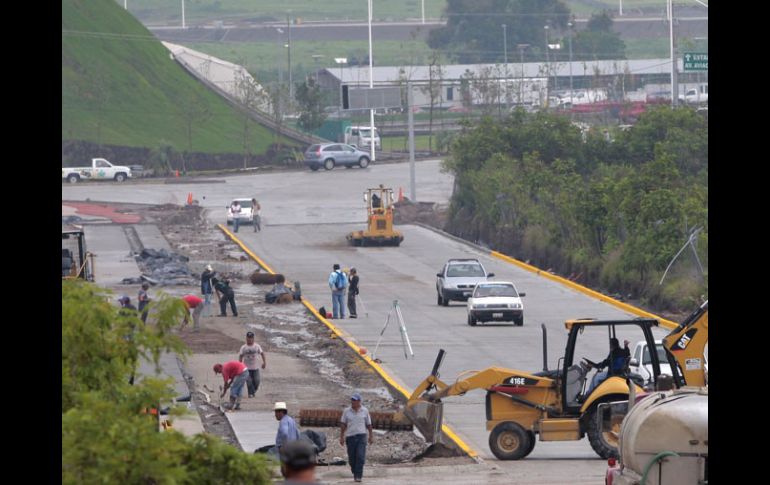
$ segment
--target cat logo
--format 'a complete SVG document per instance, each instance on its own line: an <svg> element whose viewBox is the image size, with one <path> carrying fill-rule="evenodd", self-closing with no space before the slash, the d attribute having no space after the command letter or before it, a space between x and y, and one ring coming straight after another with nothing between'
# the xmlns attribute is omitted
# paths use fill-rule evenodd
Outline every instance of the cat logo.
<svg viewBox="0 0 770 485"><path fill-rule="evenodd" d="M685 350L691 341L698 329L691 329L682 336L673 346L671 351L676 351Z"/></svg>

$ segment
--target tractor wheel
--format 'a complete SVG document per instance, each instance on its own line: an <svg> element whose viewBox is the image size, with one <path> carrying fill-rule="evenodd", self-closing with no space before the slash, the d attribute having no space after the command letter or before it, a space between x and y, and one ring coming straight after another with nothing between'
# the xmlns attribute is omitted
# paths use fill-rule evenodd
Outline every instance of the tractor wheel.
<svg viewBox="0 0 770 485"><path fill-rule="evenodd" d="M536 442L536 438L535 434L531 431L527 431L530 438L530 445L522 458L523 458L529 455L533 450L535 446Z"/></svg>
<svg viewBox="0 0 770 485"><path fill-rule="evenodd" d="M501 460L517 460L526 456L531 450L532 445L531 432L527 432L523 427L516 423L512 422L504 422L497 425L492 431L489 438L489 445L491 450L496 457Z"/></svg>
<svg viewBox="0 0 770 485"><path fill-rule="evenodd" d="M619 442L618 437L620 424L617 425L617 429L610 431L602 431L602 422L598 418L598 403L595 403L585 416L586 422L586 430L590 444L594 451L603 459L618 458L618 446Z"/></svg>

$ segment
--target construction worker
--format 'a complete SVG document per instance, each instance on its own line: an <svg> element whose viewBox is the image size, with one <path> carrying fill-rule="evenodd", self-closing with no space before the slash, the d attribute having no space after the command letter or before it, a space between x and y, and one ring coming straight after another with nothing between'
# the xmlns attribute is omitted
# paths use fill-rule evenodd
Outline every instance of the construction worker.
<svg viewBox="0 0 770 485"><path fill-rule="evenodd" d="M306 441L302 440L295 440L281 447L280 453L281 469L281 474L285 479L283 485L306 484L321 484L315 477L315 469L317 462L317 457L314 447Z"/></svg>
<svg viewBox="0 0 770 485"><path fill-rule="evenodd" d="M618 339L614 337L610 339L610 352L607 358L600 362L595 364L588 361L591 366L597 369L608 367L607 371L597 372L594 376L590 386L585 395L586 397L599 385L611 375L619 375L623 373L630 357L629 341L624 339L624 348L620 348Z"/></svg>
<svg viewBox="0 0 770 485"><path fill-rule="evenodd" d="M211 297L213 293L212 278L214 278L217 273L213 270L210 264L205 267L205 268L201 275L201 292L204 298L204 305L206 309L210 309ZM210 315L209 311L206 315Z"/></svg>
<svg viewBox="0 0 770 485"><path fill-rule="evenodd" d="M252 210L253 222L254 232L261 231L261 207L258 201L254 197L252 200Z"/></svg>
<svg viewBox="0 0 770 485"><path fill-rule="evenodd" d="M294 420L288 413L286 402L276 402L274 406L275 419L279 421L279 425L276 437L275 451L280 453L282 446L288 443L300 439L300 434Z"/></svg>
<svg viewBox="0 0 770 485"><path fill-rule="evenodd" d="M229 285L230 281L226 279L220 281L215 278L212 278L213 285L219 297L220 311L219 317L226 317L226 310L227 304L229 301L233 316L238 317L237 309L234 298L234 290Z"/></svg>
<svg viewBox="0 0 770 485"><path fill-rule="evenodd" d="M150 301L149 296L147 292L149 289L149 283L146 282L142 283L140 291L138 293L138 311L140 312L142 321L146 323L146 319L148 314L148 310L146 308Z"/></svg>
<svg viewBox="0 0 770 485"><path fill-rule="evenodd" d="M349 318L357 318L356 302L356 298L359 293L359 289L358 287L359 281L359 277L355 268L351 268L350 271L349 284L348 291L347 302L349 313Z"/></svg>
<svg viewBox="0 0 770 485"><path fill-rule="evenodd" d="M345 290L348 284L346 275L340 270L340 264L333 264L333 271L329 274L328 283L332 292L333 314L333 319L345 318L345 311L344 300Z"/></svg>
<svg viewBox="0 0 770 485"><path fill-rule="evenodd" d="M257 362L257 356L259 355L262 361L261 368L266 369L266 361L265 354L260 345L254 342L254 332L248 331L246 335L246 344L242 345L239 352L239 360L245 364L249 370L249 377L247 381L248 397L251 398L255 396L255 392L258 390L260 383L260 369Z"/></svg>
<svg viewBox="0 0 770 485"><path fill-rule="evenodd" d="M213 368L215 374L222 374L225 383L220 398L224 397L228 389L230 389L230 402L229 411L240 410L241 393L249 375L246 365L238 361L229 361L224 364L216 363Z"/></svg>
<svg viewBox="0 0 770 485"><path fill-rule="evenodd" d="M193 325L193 330L198 331L200 327L200 316L204 307L202 299L194 295L189 294L182 297L181 299L188 311L192 311ZM186 314L183 321L183 327L189 323L189 315Z"/></svg>
<svg viewBox="0 0 770 485"><path fill-rule="evenodd" d="M236 200L231 204L230 208L231 214L232 212L233 220L234 232L237 233L239 228L240 218L242 210L239 202Z"/></svg>
<svg viewBox="0 0 770 485"><path fill-rule="evenodd" d="M351 397L351 406L344 410L341 417L340 446L347 446L348 459L355 482L361 482L362 478L365 461L367 441L367 430L368 432L368 443L373 444L373 430L371 420L368 409L362 405L360 393L354 393Z"/></svg>

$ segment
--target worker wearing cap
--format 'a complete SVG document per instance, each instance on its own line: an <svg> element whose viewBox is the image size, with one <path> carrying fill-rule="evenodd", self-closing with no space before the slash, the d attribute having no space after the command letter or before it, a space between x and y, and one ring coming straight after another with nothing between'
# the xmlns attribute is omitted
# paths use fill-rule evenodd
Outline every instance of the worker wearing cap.
<svg viewBox="0 0 770 485"><path fill-rule="evenodd" d="M293 418L288 415L287 406L285 402L276 402L274 406L275 419L279 421L279 425L276 437L276 451L280 451L283 445L296 440L299 440L300 435L295 422Z"/></svg>
<svg viewBox="0 0 770 485"><path fill-rule="evenodd" d="M368 443L373 444L373 430L371 420L368 409L361 404L361 397L359 393L354 393L351 397L351 406L344 410L341 417L340 445L347 446L348 459L355 482L361 482L365 460L367 441L367 430L368 432Z"/></svg>
<svg viewBox="0 0 770 485"><path fill-rule="evenodd" d="M261 368L265 370L266 364L266 359L265 354L260 345L254 342L254 332L248 331L246 335L246 344L242 345L239 352L239 361L243 362L247 367L249 371L249 377L247 381L248 395L249 398L254 397L255 393L258 389L260 384L260 368L257 361L257 356L260 356L262 361Z"/></svg>
<svg viewBox="0 0 770 485"><path fill-rule="evenodd" d="M247 366L238 361L229 361L224 364L216 363L213 368L216 375L222 373L225 385L219 398L223 398L228 389L230 389L230 410L239 410L242 391L249 375Z"/></svg>
<svg viewBox="0 0 770 485"><path fill-rule="evenodd" d="M203 310L204 306L204 300L194 295L189 294L182 297L182 301L187 309L192 311L193 323L193 330L198 331L200 327L200 316ZM183 321L183 326L189 322L189 317L190 316L186 315Z"/></svg>
<svg viewBox="0 0 770 485"><path fill-rule="evenodd" d="M201 292L204 298L204 304L206 309L207 307L210 311L211 298L213 293L213 289L212 278L216 276L216 272L215 272L209 263L201 274ZM211 311L207 312L207 316L210 316L210 312Z"/></svg>
<svg viewBox="0 0 770 485"><path fill-rule="evenodd" d="M131 303L130 299L127 295L123 295L122 297L117 300L120 304L122 309L131 310L136 311L137 310L135 306Z"/></svg>
<svg viewBox="0 0 770 485"><path fill-rule="evenodd" d="M296 440L286 444L280 449L281 472L285 479L283 485L306 484L320 484L315 477L315 469L317 462L316 452L313 446L305 440Z"/></svg>

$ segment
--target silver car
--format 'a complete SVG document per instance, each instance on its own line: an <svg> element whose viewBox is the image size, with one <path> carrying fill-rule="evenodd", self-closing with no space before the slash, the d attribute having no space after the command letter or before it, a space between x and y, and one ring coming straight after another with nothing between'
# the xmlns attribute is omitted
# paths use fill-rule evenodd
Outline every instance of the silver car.
<svg viewBox="0 0 770 485"><path fill-rule="evenodd" d="M438 305L448 306L449 302L453 300L458 301L467 301L472 294L474 289L478 283L485 282L489 278L494 277L494 273L487 273L482 264L476 259L450 259L436 276L437 302Z"/></svg>
<svg viewBox="0 0 770 485"><path fill-rule="evenodd" d="M336 166L341 165L350 168L357 166L365 169L371 161L369 152L358 149L350 145L339 143L330 143L328 144L318 144L312 145L304 152L304 162L311 170L316 171L321 167L327 170L331 170Z"/></svg>

